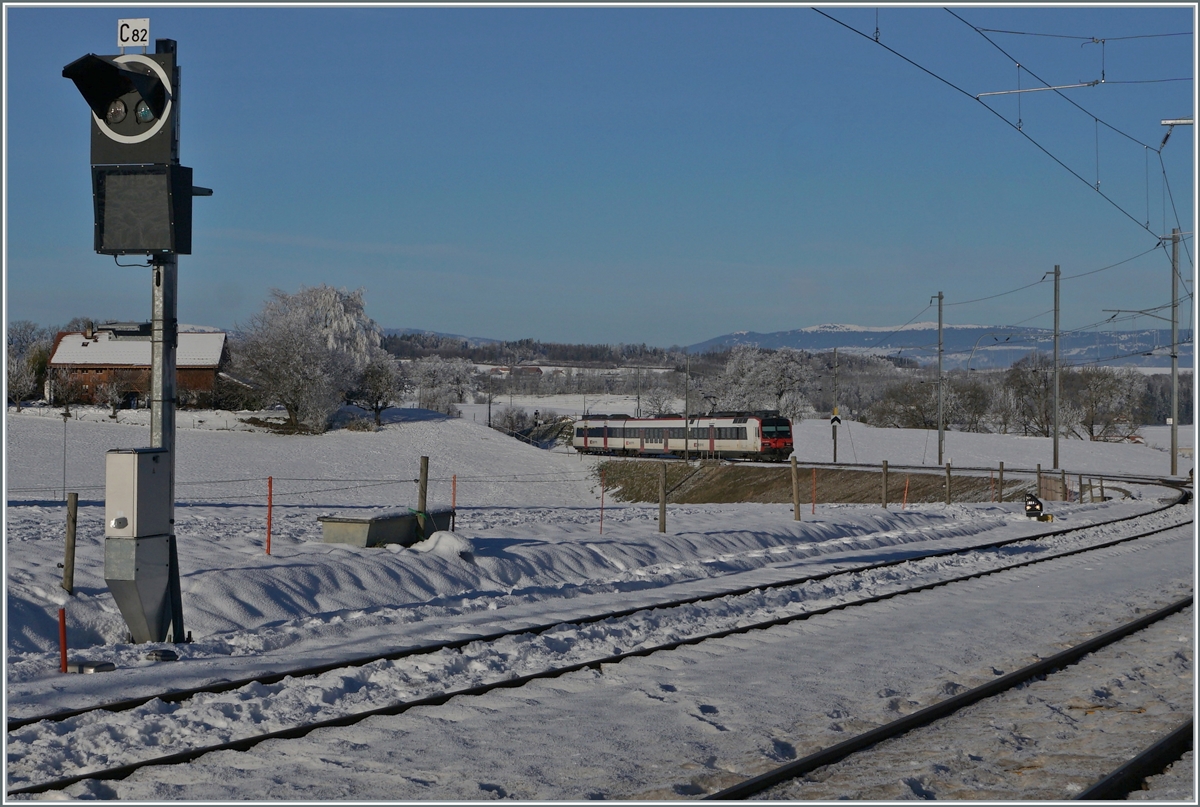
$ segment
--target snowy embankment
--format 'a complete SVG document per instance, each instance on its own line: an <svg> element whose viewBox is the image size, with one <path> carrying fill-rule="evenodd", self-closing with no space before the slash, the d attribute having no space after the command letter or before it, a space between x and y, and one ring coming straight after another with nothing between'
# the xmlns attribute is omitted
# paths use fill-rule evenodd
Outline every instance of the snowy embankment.
<svg viewBox="0 0 1200 807"><path fill-rule="evenodd" d="M176 526L180 551L186 627L197 641L189 652L230 658L274 653L344 654L351 621L368 628L372 610L399 609L382 622L414 622L461 613L722 575L785 558L877 551L931 538L983 542L995 529L1029 529L1018 504L895 509L823 506L797 525L789 507L777 505L671 505L667 535L657 534L657 507L608 504L605 535L599 534L599 493L590 458L535 449L465 419L446 419L422 410L394 410L380 432L333 431L320 436L289 436L224 428L238 424L233 413L179 413ZM128 632L103 579L103 513L104 451L146 445L148 427L109 420L103 410L84 408L66 423L42 409L9 414L7 441L6 575L10 685L54 672L58 607L67 606L70 642L85 658L107 659ZM458 550L360 549L322 542L318 516L327 513L366 513L415 507L419 457L431 457L430 506L447 505L457 482L458 532L470 545L471 563L458 558ZM963 464L1033 467L1049 444L1045 439L953 434L951 440L976 452L959 455ZM1088 471L1162 472L1163 453L1141 445L1085 445L1063 440L1063 456L1086 459ZM919 464L927 434L853 426L854 450L865 456ZM81 494L74 596L60 588L65 512L62 499L65 447L66 490ZM828 439L828 424L807 421L797 429L800 455L814 456ZM265 555L266 477L274 477L272 555ZM145 419L146 413L121 412L121 419Z"/></svg>
<svg viewBox="0 0 1200 807"><path fill-rule="evenodd" d="M594 461L563 450L543 452L501 435L469 418L450 420L419 410L395 410L383 430L296 437L239 429L232 413L179 413L176 514L185 620L195 642L175 647L181 661L160 665L145 659L146 646L125 644L126 629L103 579L104 452L113 447L143 447L150 437L142 413L120 413L143 423L114 423L100 410L83 410L65 424L55 411L8 412L6 450L7 692L10 717L28 715L349 657L456 636L471 635L659 601L689 591L733 587L765 576L792 575L922 551L975 545L1046 528L1024 518L1020 503L907 507L819 505L796 523L789 504L670 505L666 534L657 532L657 506L606 503L603 534ZM363 549L321 542L319 514L358 514L415 507L419 457L430 456L430 506L450 504L452 478L457 478L457 534L440 533L418 547ZM957 464L965 466L1049 467L1050 440L952 433L947 440ZM1063 464L1072 472L1166 474L1168 459L1161 450L1142 445L1091 445L1062 441ZM928 433L872 429L854 424L839 435L839 460L921 465ZM1064 528L1154 508L1160 491L1134 487L1135 500L1050 505ZM60 588L65 508L62 502L65 445L66 490L81 494L74 596ZM103 675L59 675L56 610L65 605L72 661L112 661L118 670ZM296 702L298 711L318 718L329 704L356 696L353 678L334 675ZM797 428L799 454L816 461L829 442L829 424L815 420ZM479 669L502 675L523 665L536 643L516 642L505 657L479 661ZM625 644L626 637L599 626L556 637L555 641ZM23 769L36 778L54 778L54 755L21 751ZM265 555L266 477L275 483L271 555ZM125 725L132 738L146 732L132 712ZM217 725L206 718L192 727L198 740ZM1001 650L1024 654L1018 630ZM31 726L30 747L45 746ZM265 795L256 783L246 795ZM1133 571L1145 589L1145 571Z"/></svg>

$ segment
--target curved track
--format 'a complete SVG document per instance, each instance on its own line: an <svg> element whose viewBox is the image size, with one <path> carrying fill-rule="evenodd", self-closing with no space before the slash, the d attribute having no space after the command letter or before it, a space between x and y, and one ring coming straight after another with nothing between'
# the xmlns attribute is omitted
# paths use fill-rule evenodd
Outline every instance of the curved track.
<svg viewBox="0 0 1200 807"><path fill-rule="evenodd" d="M886 740L899 737L915 729L954 714L975 703L1013 689L1038 677L1054 673L1088 655L1139 632L1156 623L1193 605L1193 596L1188 596L1159 610L973 689L963 692L894 721L705 797L714 800L737 800L749 798L787 781L840 761ZM1115 798L1123 786L1129 792L1128 784L1160 770L1181 755L1179 731L1170 736L1177 738L1171 743L1160 743L1130 763L1078 798L1101 799ZM1191 732L1188 720L1186 736L1190 744Z"/></svg>
<svg viewBox="0 0 1200 807"><path fill-rule="evenodd" d="M318 665L296 668L181 690L174 690L71 710L65 710L7 721L7 731L12 731L44 721L60 721L98 711L116 712L132 709L154 700L177 704L200 694L229 692L252 684L271 685L287 679L318 675L342 668L359 667L381 661L392 661L414 656L460 649L475 642L492 642L511 636L544 633L565 624L561 620L549 623L406 648ZM622 618L651 609L668 609L776 589L783 589L846 575L859 574L915 562L981 552L1068 535L1149 517L1186 503L1190 495L1181 492L1179 498L1144 513L1076 527L1048 530L1035 535L990 542L963 549L942 550L917 554L895 559L782 580L760 585L740 587L710 594L667 600L652 604L596 614L583 619L572 620L569 624L582 625Z"/></svg>
<svg viewBox="0 0 1200 807"><path fill-rule="evenodd" d="M9 795L31 794L58 790L87 779L120 779L145 766L179 764L217 750L244 750L267 740L301 737L319 728L351 725L372 716L399 714L417 706L438 705L461 695L478 695L500 688L517 687L536 679L553 678L573 671L587 669L728 636L773 627L843 609L955 583L1143 538L1189 522L1177 521L1171 525L1081 547L1075 547L1038 557L920 584L815 610L805 610L673 641L647 645L628 651L550 668L529 674L351 713L324 720L134 762L10 790ZM1072 535L1104 525L1047 531L1036 536L1005 540L967 549L948 550L746 588L657 604L651 608L660 610L722 600L768 589L779 589L906 564L915 564L932 558L993 552L1013 545ZM549 631L561 623L403 650L369 658L354 659L342 664L292 671L183 692L164 693L159 699L181 701L200 693L228 690L255 682L262 684L283 680L286 676L311 675L337 668L463 648L469 644L495 641L513 635ZM152 699L141 699L34 719L64 720L105 709L134 708ZM575 624L624 618L651 609L638 608L592 616ZM1103 523L1108 524L1154 515L1186 499L1183 495L1179 500L1155 511ZM17 728L28 725L34 720L23 720ZM9 723L10 734L15 723Z"/></svg>

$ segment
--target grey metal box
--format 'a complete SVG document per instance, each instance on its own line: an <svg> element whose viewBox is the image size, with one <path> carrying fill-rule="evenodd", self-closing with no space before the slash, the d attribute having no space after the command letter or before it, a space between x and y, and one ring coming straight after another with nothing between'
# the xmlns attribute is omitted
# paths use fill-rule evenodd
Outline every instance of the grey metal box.
<svg viewBox="0 0 1200 807"><path fill-rule="evenodd" d="M172 490L168 452L160 448L143 448L139 449L112 449L106 454L105 537L139 537L172 533Z"/></svg>
<svg viewBox="0 0 1200 807"><path fill-rule="evenodd" d="M394 512L365 517L320 516L318 520L322 527L323 543L343 543L361 547L374 547L394 543L409 546L424 539L419 535L417 516L412 512ZM439 530L449 530L452 525L454 512L448 508L431 508L428 512L425 531L427 536Z"/></svg>

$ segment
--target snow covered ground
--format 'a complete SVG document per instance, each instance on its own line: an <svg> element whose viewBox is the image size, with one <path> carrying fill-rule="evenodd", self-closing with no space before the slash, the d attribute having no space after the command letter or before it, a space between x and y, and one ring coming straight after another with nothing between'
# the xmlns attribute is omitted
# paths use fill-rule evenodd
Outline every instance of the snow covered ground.
<svg viewBox="0 0 1200 807"><path fill-rule="evenodd" d="M319 436L278 436L241 426L235 413L179 412L176 519L186 626L195 638L172 664L145 661L146 647L125 644L125 626L103 581L103 452L148 444L146 412L122 412L115 423L100 409L80 409L65 425L57 410L8 411L6 440L6 701L10 718L76 707L162 689L306 665L401 646L665 599L681 590L888 556L898 552L987 542L1034 530L1017 505L823 506L795 523L790 505L671 505L666 535L657 533L657 507L606 503L603 535L594 461L565 450L539 451L484 428L487 408L469 404L459 420L419 410L391 410L382 432L335 431ZM1095 604L1096 587L1054 580L1056 619L1039 626L1035 595L1009 628L978 643L969 620L990 620L1004 593L986 585L970 597L981 607L961 614L952 597L928 605L937 640L907 621L903 634L881 622L862 628L876 655L830 671L835 692L813 692L813 702L870 721L884 714L864 707L893 679L920 693L958 659L977 656L965 669L1015 660L1040 642L1043 647L1193 586L1191 540L1165 540L1153 550L1114 552L1102 569L1111 597ZM78 785L74 795L134 798L492 798L583 798L587 785L604 797L687 797L698 784L674 771L660 788L654 775L613 772L620 749L574 785L505 768L503 747L434 732L422 744L419 772L410 758L402 782L367 763L362 784L350 785L316 762L290 759L286 787L265 761L261 772L179 791L140 774L122 785ZM319 514L360 514L415 507L418 458L430 456L430 505L449 505L454 482L459 516L456 535L440 534L420 547L361 549L321 542ZM156 725L143 714L114 720L91 746L38 754L40 727L31 727L9 741L9 785L56 776L65 755L85 767L99 759L114 730L130 745L151 741ZM1168 473L1166 429L1146 430L1145 445L1060 442L1061 463L1071 473ZM839 435L839 460L936 466L936 433L847 425ZM946 459L958 466L1029 468L1052 463L1049 439L946 433ZM277 699L270 720L312 719L362 685L342 676ZM620 704L621 724L641 745L633 725L647 704L680 698L647 678L623 696L605 684L581 700ZM536 716L512 728L533 755L551 756L566 742L585 754L594 736L585 723L560 726L536 741ZM1135 500L1052 506L1064 526L1148 509L1157 494L1137 488ZM81 495L74 596L62 590L64 472L66 489ZM66 607L72 661L114 661L118 671L87 676L58 674L57 608ZM816 462L832 459L829 423L808 420L797 427L797 455ZM749 707L740 718L713 718L704 702L689 725L759 737L764 730ZM512 674L534 651L517 643L506 657L481 660L471 674ZM530 410L583 411L582 399L514 399ZM753 743L721 750L740 775L754 774ZM539 688L540 693L591 690L599 679L579 674ZM224 703L178 731L203 737L213 732ZM267 476L273 477L272 555L264 554ZM818 675L780 654L780 681ZM589 411L633 412L630 399L589 400ZM465 709L511 713L521 694ZM368 731L396 731L373 723L374 728L346 729L343 742L362 744ZM627 640L594 628L587 638L610 648ZM449 685L453 670L427 675L427 686ZM661 765L687 765L664 746ZM1192 447L1193 430L1184 426L1179 444ZM1193 467L1190 456L1179 459L1181 475Z"/></svg>

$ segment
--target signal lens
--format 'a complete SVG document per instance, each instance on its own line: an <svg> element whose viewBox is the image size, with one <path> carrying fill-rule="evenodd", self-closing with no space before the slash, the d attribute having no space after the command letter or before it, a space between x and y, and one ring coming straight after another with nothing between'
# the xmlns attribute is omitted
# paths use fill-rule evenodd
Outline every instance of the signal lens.
<svg viewBox="0 0 1200 807"><path fill-rule="evenodd" d="M111 101L105 116L106 121L110 124L117 124L124 120L127 114L127 109L125 103L119 99Z"/></svg>
<svg viewBox="0 0 1200 807"><path fill-rule="evenodd" d="M135 118L138 123L143 124L151 122L155 117L152 110L146 102L143 100L138 102L135 109Z"/></svg>

